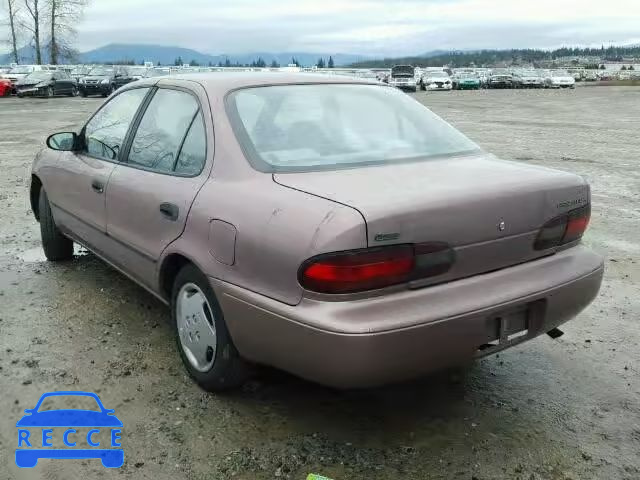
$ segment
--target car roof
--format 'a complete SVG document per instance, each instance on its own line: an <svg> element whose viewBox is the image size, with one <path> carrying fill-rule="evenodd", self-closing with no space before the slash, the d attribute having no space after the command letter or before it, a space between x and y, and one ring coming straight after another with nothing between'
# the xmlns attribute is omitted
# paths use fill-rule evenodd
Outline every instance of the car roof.
<svg viewBox="0 0 640 480"><path fill-rule="evenodd" d="M166 82L170 82L174 80L184 80L196 82L203 86L211 96L224 96L229 92L240 88L264 86L299 84L349 84L384 85L372 79L352 77L340 75L330 75L307 73L273 72L206 72L204 73L193 73L173 75L166 77L154 77L136 82L140 86L142 82L153 85L157 83L161 85Z"/></svg>

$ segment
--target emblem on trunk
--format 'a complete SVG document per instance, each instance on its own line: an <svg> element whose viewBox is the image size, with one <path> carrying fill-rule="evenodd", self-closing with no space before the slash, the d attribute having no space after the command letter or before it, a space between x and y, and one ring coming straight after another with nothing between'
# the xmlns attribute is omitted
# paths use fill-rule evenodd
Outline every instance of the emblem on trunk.
<svg viewBox="0 0 640 480"><path fill-rule="evenodd" d="M506 228L506 224L502 219L498 225L499 232L500 231L504 231Z"/></svg>
<svg viewBox="0 0 640 480"><path fill-rule="evenodd" d="M387 241L397 240L400 236L400 233L388 233L384 234L377 234L374 239L376 242Z"/></svg>

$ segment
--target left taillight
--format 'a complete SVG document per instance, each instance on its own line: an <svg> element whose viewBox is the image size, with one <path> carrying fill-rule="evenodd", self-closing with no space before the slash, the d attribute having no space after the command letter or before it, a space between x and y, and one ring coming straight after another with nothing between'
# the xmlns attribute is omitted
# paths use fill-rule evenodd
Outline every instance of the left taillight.
<svg viewBox="0 0 640 480"><path fill-rule="evenodd" d="M584 206L557 217L548 222L542 227L534 244L535 250L544 250L555 247L574 242L581 239L588 226L590 220L591 208L590 203Z"/></svg>
<svg viewBox="0 0 640 480"><path fill-rule="evenodd" d="M299 281L302 287L310 291L333 294L350 293L372 290L403 283L416 279L439 275L449 270L454 262L453 250L446 244L438 242L420 244L407 244L339 252L316 256L304 262L299 269Z"/></svg>

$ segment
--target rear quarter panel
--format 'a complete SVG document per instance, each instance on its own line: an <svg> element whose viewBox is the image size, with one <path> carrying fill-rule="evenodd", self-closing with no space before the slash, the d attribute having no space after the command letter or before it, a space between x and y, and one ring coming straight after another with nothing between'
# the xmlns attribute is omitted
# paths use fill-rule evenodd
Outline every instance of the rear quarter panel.
<svg viewBox="0 0 640 480"><path fill-rule="evenodd" d="M165 252L165 256L174 253L179 253L191 259L207 276L231 283L291 305L299 304L303 291L297 280L298 269L305 260L321 253L366 247L366 228L364 220L358 212L350 207L281 186L273 182L270 174L262 174L257 177L240 182L227 182L210 179L200 192L193 205L183 235ZM235 251L226 256L234 259L230 266L212 255L214 241L230 245L229 238L216 238L212 233L211 224L218 220L234 225L236 232Z"/></svg>

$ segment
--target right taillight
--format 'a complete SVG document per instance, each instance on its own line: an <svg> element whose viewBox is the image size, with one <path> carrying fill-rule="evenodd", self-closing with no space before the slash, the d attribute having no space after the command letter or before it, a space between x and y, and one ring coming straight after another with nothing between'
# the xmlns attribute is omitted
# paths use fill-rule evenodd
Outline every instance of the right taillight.
<svg viewBox="0 0 640 480"><path fill-rule="evenodd" d="M589 203L585 206L575 209L553 219L545 224L540 231L534 245L535 250L544 250L573 242L578 240L582 237L588 226L590 218L591 208Z"/></svg>
<svg viewBox="0 0 640 480"><path fill-rule="evenodd" d="M448 271L454 263L454 251L448 244L439 242L430 242L421 244L406 244L338 252L316 256L304 262L299 271L299 282L304 289L321 293L338 294L360 292L408 282L416 279L440 275Z"/></svg>

